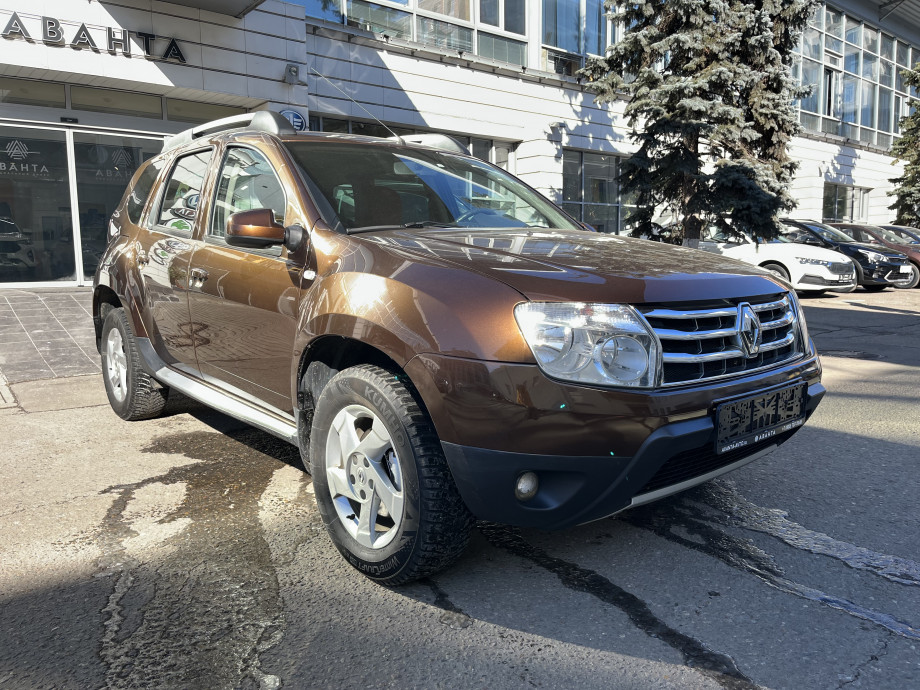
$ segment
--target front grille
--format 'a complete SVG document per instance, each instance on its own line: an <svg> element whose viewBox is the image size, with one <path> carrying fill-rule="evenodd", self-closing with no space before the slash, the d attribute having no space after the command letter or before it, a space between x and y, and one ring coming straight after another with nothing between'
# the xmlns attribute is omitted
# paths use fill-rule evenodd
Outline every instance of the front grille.
<svg viewBox="0 0 920 690"><path fill-rule="evenodd" d="M829 269L831 273L839 275L844 275L853 273L854 269L852 262L834 262L829 265Z"/></svg>
<svg viewBox="0 0 920 690"><path fill-rule="evenodd" d="M796 359L803 354L802 342L795 307L789 293L749 299L724 300L711 304L645 306L639 310L655 332L662 345L663 374L662 385L671 386L749 373ZM756 313L762 326L762 342L758 353L748 357L742 347L739 333L740 305L747 302Z"/></svg>
<svg viewBox="0 0 920 690"><path fill-rule="evenodd" d="M685 451L674 456L666 462L638 493L637 495L648 493L696 478L732 464L765 448L775 444L781 444L795 433L796 428L763 441L717 455L712 445Z"/></svg>

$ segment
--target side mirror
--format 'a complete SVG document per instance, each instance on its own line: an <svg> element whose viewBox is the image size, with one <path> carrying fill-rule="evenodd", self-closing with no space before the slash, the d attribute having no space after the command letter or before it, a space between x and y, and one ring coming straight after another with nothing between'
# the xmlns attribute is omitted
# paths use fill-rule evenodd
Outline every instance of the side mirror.
<svg viewBox="0 0 920 690"><path fill-rule="evenodd" d="M270 209L254 209L235 213L228 218L225 239L229 245L248 248L264 248L283 243L285 239L285 228L274 220L274 212Z"/></svg>
<svg viewBox="0 0 920 690"><path fill-rule="evenodd" d="M808 245L812 245L822 247L824 246L824 242L819 238L807 235L802 238L801 242Z"/></svg>

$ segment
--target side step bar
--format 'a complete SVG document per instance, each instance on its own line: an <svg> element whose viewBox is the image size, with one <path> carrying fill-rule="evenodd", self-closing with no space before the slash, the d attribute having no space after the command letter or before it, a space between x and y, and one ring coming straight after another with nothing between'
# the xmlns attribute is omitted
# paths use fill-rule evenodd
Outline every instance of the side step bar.
<svg viewBox="0 0 920 690"><path fill-rule="evenodd" d="M134 338L146 371L160 382L210 407L271 434L296 446L298 442L297 424L294 419L274 415L206 384L191 378L169 367L160 359L148 338Z"/></svg>

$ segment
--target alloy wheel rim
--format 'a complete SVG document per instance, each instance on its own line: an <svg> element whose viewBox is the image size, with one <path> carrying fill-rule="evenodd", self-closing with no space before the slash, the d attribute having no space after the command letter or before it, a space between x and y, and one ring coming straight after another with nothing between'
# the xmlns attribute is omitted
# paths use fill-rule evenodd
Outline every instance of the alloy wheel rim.
<svg viewBox="0 0 920 690"><path fill-rule="evenodd" d="M335 415L327 437L325 463L328 489L339 520L351 536L361 546L372 549L381 549L393 541L403 520L405 502L400 461L393 447L391 436L382 421L370 410L362 405L349 405Z"/></svg>
<svg viewBox="0 0 920 690"><path fill-rule="evenodd" d="M127 365L123 339L121 334L118 330L113 328L109 333L106 340L106 374L114 397L120 402L124 401L127 395Z"/></svg>

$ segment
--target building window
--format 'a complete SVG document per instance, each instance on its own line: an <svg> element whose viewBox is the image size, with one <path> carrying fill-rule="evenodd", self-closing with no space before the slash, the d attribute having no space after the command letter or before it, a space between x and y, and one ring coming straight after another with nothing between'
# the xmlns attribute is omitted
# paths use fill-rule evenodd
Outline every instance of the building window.
<svg viewBox="0 0 920 690"><path fill-rule="evenodd" d="M869 189L829 183L825 183L824 188L823 211L823 222L865 222L868 217L868 201Z"/></svg>
<svg viewBox="0 0 920 690"><path fill-rule="evenodd" d="M526 66L527 62L527 43L485 33L479 32L478 54L483 57L503 62L519 65Z"/></svg>
<svg viewBox="0 0 920 690"><path fill-rule="evenodd" d="M812 86L812 92L799 101L801 123L806 130L842 136L868 144L889 148L897 131L897 122L906 112L906 104L909 94L899 72L920 60L920 49L832 7L818 5L800 41L795 71L801 84Z"/></svg>
<svg viewBox="0 0 920 690"><path fill-rule="evenodd" d="M348 26L353 26L377 33L412 40L412 14L385 6L360 0L348 0L346 17Z"/></svg>
<svg viewBox="0 0 920 690"><path fill-rule="evenodd" d="M65 84L1 77L0 82L0 103L64 108L66 103Z"/></svg>
<svg viewBox="0 0 920 690"><path fill-rule="evenodd" d="M561 206L573 217L590 225L600 232L619 234L622 229L625 202L621 197L617 180L619 173L619 157L614 155L563 150L563 189Z"/></svg>

